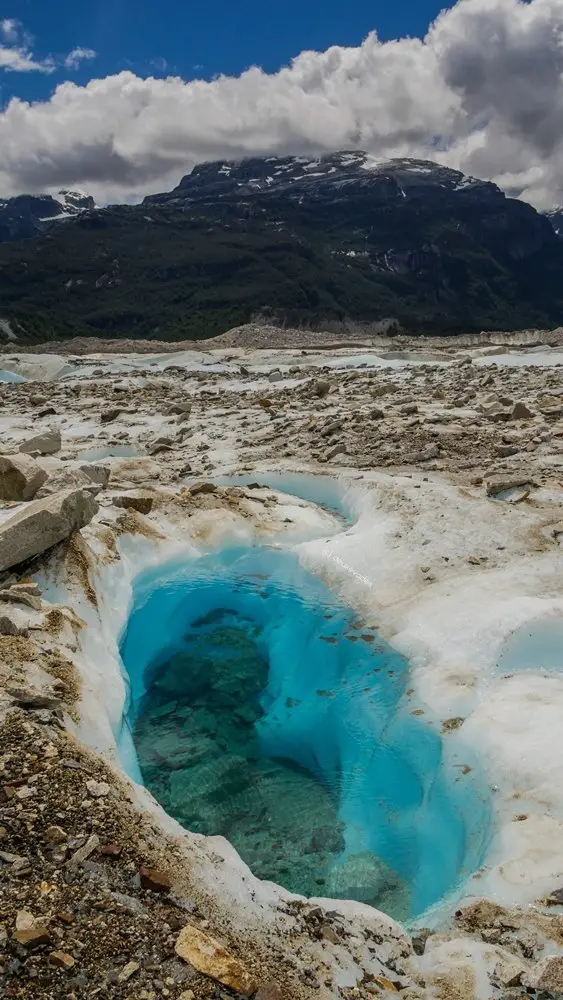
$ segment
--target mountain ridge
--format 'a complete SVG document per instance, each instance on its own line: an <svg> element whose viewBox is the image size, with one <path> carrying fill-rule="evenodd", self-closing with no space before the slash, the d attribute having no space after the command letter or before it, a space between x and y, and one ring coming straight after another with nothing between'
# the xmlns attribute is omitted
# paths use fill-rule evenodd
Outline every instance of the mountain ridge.
<svg viewBox="0 0 563 1000"><path fill-rule="evenodd" d="M48 337L98 335L190 340L217 335L260 314L269 322L317 329L348 321L371 324L392 318L409 331L433 332L556 326L563 321L563 246L550 221L527 204L508 197L495 185L429 161L406 159L378 161L364 152L345 150L319 157L254 157L239 161L220 160L197 166L170 192L147 196L140 205L78 208L62 226L47 222L48 230L34 239L0 245L0 313L19 327L21 336L37 339L39 325Z"/></svg>

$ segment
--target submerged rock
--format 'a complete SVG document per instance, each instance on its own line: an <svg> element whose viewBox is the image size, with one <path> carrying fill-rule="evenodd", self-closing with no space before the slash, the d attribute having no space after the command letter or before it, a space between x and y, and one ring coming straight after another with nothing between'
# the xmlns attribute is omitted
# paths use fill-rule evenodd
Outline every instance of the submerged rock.
<svg viewBox="0 0 563 1000"><path fill-rule="evenodd" d="M47 478L47 474L30 455L20 453L12 455L0 456L0 500L19 502L32 500Z"/></svg>
<svg viewBox="0 0 563 1000"><path fill-rule="evenodd" d="M45 499L33 501L28 505L15 513L0 525L0 571L13 567L57 544L90 522L98 510L98 505L90 494L80 489L63 491Z"/></svg>

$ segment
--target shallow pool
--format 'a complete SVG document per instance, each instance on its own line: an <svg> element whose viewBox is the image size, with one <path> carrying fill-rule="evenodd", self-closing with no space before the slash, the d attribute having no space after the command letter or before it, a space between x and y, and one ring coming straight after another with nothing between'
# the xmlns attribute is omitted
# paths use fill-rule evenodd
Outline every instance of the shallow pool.
<svg viewBox="0 0 563 1000"><path fill-rule="evenodd" d="M531 622L513 632L504 643L498 662L498 671L503 674L514 673L526 670L545 672L563 672L563 620L560 616Z"/></svg>
<svg viewBox="0 0 563 1000"><path fill-rule="evenodd" d="M130 445L117 445L88 450L79 453L78 458L83 461L88 462L96 462L108 458L130 458L143 456L144 452L140 451L138 447Z"/></svg>
<svg viewBox="0 0 563 1000"><path fill-rule="evenodd" d="M0 370L0 382L15 383L20 383L25 381L24 377L11 371L5 370Z"/></svg>
<svg viewBox="0 0 563 1000"><path fill-rule="evenodd" d="M480 864L489 833L489 795L465 757L447 754L439 734L408 702L409 668L407 660L382 640L373 626L360 622L351 608L336 601L326 586L302 568L295 553L266 547L230 549L148 571L136 580L133 606L121 650L131 692L121 740L122 761L141 779L169 813L194 832L225 835L259 878L270 879L300 894L363 900L401 919L414 917L452 890ZM137 760L130 756L132 734Z"/></svg>

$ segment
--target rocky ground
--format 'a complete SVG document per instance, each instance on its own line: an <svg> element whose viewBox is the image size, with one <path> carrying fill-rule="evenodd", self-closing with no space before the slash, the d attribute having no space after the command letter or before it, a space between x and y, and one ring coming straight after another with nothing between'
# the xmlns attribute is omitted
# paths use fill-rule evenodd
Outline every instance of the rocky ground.
<svg viewBox="0 0 563 1000"><path fill-rule="evenodd" d="M549 895L525 909L485 902L465 904L448 925L409 937L396 925L343 917L339 911L301 901L280 901L278 917L258 935L254 920L241 927L196 872L194 849L164 827L155 812L145 812L114 764L77 740L84 676L76 659L81 609L73 611L49 601L32 577L49 560L62 560L94 609L96 599L81 532L87 526L90 547L111 562L124 534L161 538L164 524L195 523L212 511L255 522L277 507L270 493L209 485L222 474L271 463L315 472L384 470L392 477L450 484L463 495L530 515L530 551L546 551L563 537L563 369L557 365L485 366L464 355L445 365L346 370L309 364L290 354L278 368L263 371L238 362L235 370L200 372L171 364L158 375L146 368L129 375L100 367L58 382L0 384L0 953L0 981L6 997L116 997L137 1000L255 997L259 1000L304 1000L311 997L359 1000L397 990L410 1000L427 996L447 1000L563 994L563 890L556 880ZM87 461L84 452L129 447L132 455ZM432 586L434 570L422 567L424 585Z"/></svg>

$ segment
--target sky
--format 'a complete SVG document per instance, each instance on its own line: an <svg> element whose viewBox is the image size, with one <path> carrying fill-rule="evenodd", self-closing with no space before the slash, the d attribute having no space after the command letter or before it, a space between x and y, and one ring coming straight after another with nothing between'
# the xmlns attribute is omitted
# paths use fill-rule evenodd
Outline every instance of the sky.
<svg viewBox="0 0 563 1000"><path fill-rule="evenodd" d="M563 0L459 0L448 7L434 0L242 0L85 0L1 0L0 35L0 196L70 187L86 189L100 201L136 201L148 193L171 189L198 161L254 155L320 154L342 148L362 148L378 157L411 156L433 159L497 183L509 194L522 197L543 209L563 202Z"/></svg>

